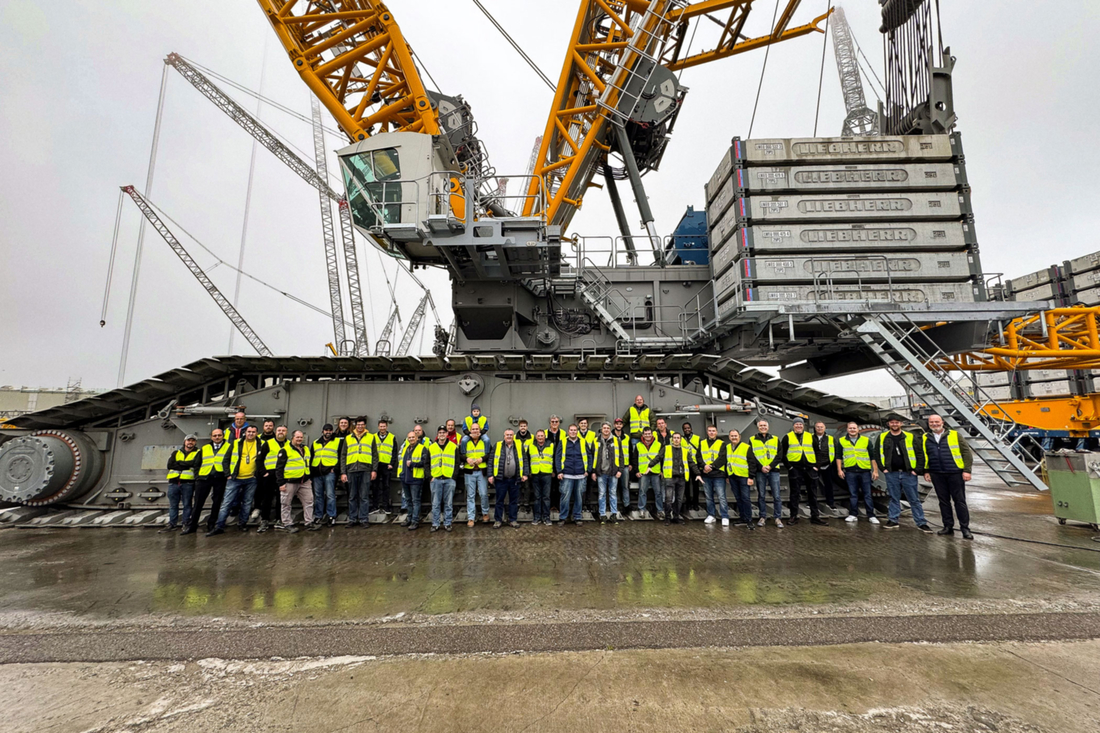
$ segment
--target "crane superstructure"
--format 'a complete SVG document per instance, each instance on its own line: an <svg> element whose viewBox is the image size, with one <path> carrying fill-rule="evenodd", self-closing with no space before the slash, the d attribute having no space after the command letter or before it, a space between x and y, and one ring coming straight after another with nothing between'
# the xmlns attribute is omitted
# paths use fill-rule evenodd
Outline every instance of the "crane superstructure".
<svg viewBox="0 0 1100 733"><path fill-rule="evenodd" d="M843 123L841 135L845 137L862 136L876 136L880 134L879 117L877 113L868 108L858 63L857 50L854 38L842 7L837 6L831 20L832 37L835 57L847 114Z"/></svg>

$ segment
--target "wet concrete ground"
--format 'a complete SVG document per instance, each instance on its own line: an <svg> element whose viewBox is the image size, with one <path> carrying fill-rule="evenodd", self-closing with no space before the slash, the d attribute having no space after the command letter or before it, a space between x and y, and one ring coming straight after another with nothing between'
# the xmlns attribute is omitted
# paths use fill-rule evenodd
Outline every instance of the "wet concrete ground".
<svg viewBox="0 0 1100 733"><path fill-rule="evenodd" d="M230 619L269 622L372 621L403 614L415 619L484 618L532 621L698 615L724 617L795 610L925 613L974 608L1089 610L1100 597L1100 546L1086 527L1058 525L1050 514L1050 496L994 488L990 479L970 489L974 530L986 533L971 542L921 534L906 517L900 530L834 519L825 528L802 523L780 530L772 526L752 531L695 523L675 527L646 521L582 527L456 528L453 533L410 532L393 525L350 530L340 527L313 533L228 534L218 537L162 535L151 529L11 529L0 531L0 625L21 626L59 617L89 622L164 619ZM939 518L933 498L925 504L931 522Z"/></svg>

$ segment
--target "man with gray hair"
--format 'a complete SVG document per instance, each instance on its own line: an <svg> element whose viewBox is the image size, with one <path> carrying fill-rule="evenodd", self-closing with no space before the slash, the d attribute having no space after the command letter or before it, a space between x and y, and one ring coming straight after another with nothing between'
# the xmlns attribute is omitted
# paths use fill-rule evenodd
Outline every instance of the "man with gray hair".
<svg viewBox="0 0 1100 733"><path fill-rule="evenodd" d="M320 530L320 525L313 524L313 494L310 476L311 450L305 443L305 437L303 431L297 430L292 435L291 439L282 449L277 457L275 471L276 481L280 494L281 524L277 529L290 533L299 532L293 521L292 502L296 496L303 508L305 526L311 531Z"/></svg>
<svg viewBox="0 0 1100 733"><path fill-rule="evenodd" d="M618 510L617 501L618 482L622 472L620 447L617 439L612 433L611 424L603 422L596 443L592 475L598 486L598 511L600 524L604 524L608 522L615 523Z"/></svg>

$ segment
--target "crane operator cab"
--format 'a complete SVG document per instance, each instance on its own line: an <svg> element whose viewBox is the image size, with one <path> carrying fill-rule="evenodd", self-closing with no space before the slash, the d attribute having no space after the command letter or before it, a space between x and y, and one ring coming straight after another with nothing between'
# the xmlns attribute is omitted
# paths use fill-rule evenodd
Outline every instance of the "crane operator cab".
<svg viewBox="0 0 1100 733"><path fill-rule="evenodd" d="M525 217L512 212L523 209L530 177L513 176L514 197L486 165L480 145L470 145L471 136L448 134L447 122L458 115L440 114L445 133L437 135L414 132L382 132L337 151L348 201L355 227L385 253L418 264L448 267L461 279L511 280L543 276L560 266L560 235L540 215Z"/></svg>

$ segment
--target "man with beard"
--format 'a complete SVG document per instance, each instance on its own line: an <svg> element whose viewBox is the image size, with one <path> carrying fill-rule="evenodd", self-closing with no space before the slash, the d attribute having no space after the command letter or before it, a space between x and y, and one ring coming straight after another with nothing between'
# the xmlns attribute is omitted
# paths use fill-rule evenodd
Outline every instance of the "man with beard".
<svg viewBox="0 0 1100 733"><path fill-rule="evenodd" d="M257 486L257 501L260 514L260 525L256 532L261 533L268 531L277 520L278 512L278 496L279 492L275 472L279 454L288 442L288 432L286 426L278 426L271 437L267 437L267 428L274 425L272 421L264 421L265 433L261 436L260 455L262 470Z"/></svg>
<svg viewBox="0 0 1100 733"><path fill-rule="evenodd" d="M339 449L342 441L334 435L333 424L326 423L323 427L321 438L312 444L311 477L314 505L314 524L319 525L323 522L331 526L335 526L336 506L335 491L337 466L339 459Z"/></svg>

